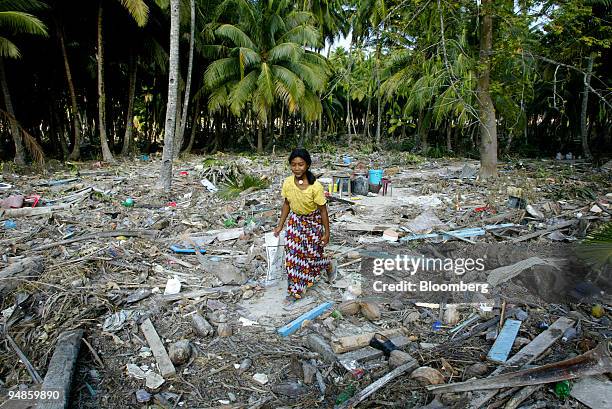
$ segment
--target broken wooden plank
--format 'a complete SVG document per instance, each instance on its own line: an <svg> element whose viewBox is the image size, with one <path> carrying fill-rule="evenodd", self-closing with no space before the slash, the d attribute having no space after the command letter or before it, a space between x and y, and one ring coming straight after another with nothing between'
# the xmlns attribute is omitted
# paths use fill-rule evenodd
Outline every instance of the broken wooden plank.
<svg viewBox="0 0 612 409"><path fill-rule="evenodd" d="M165 348L150 319L147 318L141 325L141 329L147 341L156 360L162 376L174 376L176 372L175 368L171 361Z"/></svg>
<svg viewBox="0 0 612 409"><path fill-rule="evenodd" d="M518 388L513 388L509 392L516 391L514 395L511 399L506 402L504 409L515 409L519 407L522 402L523 402L536 391L542 387L542 385L532 385L521 388L517 391Z"/></svg>
<svg viewBox="0 0 612 409"><path fill-rule="evenodd" d="M612 408L612 382L603 376L594 376L581 379L574 384L569 395L592 409L608 408Z"/></svg>
<svg viewBox="0 0 612 409"><path fill-rule="evenodd" d="M227 285L229 286L214 287L197 290L189 292L175 294L171 294L161 295L160 297L161 301L170 302L186 299L192 299L200 297L207 295L219 293L227 293L238 290L241 288L238 286Z"/></svg>
<svg viewBox="0 0 612 409"><path fill-rule="evenodd" d="M326 302L305 313L291 322L284 326L278 329L278 333L282 336L288 336L292 334L297 331L305 320L312 320L319 316L333 306L333 302Z"/></svg>
<svg viewBox="0 0 612 409"><path fill-rule="evenodd" d="M593 375L598 375L612 371L612 358L607 341L604 341L595 348L579 356L558 362L490 377L445 385L431 385L426 388L435 393L451 393L491 389L499 389L509 387L536 385L551 383Z"/></svg>
<svg viewBox="0 0 612 409"><path fill-rule="evenodd" d="M65 240L59 241L45 245L33 248L32 251L39 251L44 250L58 246L64 245L87 240L96 240L102 238L109 238L122 236L127 237L131 237L152 238L156 237L159 232L154 230L133 231L131 230L115 230L113 231L106 231L89 234Z"/></svg>
<svg viewBox="0 0 612 409"><path fill-rule="evenodd" d="M361 402L391 381L409 371L415 370L418 366L418 362L415 358L391 371L381 378L369 385L343 404L336 407L336 409L347 409L356 407Z"/></svg>
<svg viewBox="0 0 612 409"><path fill-rule="evenodd" d="M376 233L381 233L388 229L398 227L395 225L382 225L378 224L356 223L352 223L345 226L345 230L350 231L356 231Z"/></svg>
<svg viewBox="0 0 612 409"><path fill-rule="evenodd" d="M386 337L390 337L402 334L404 332L399 328L375 332L371 332L350 336L331 339L331 345L335 354L340 354L355 350L369 345L370 340L374 337L375 334L380 334Z"/></svg>
<svg viewBox="0 0 612 409"><path fill-rule="evenodd" d="M556 225L540 231L521 236L512 240L511 243L515 243L525 241L534 238L539 237L546 234L569 227L575 224L577 222L573 220L571 221L563 222Z"/></svg>
<svg viewBox="0 0 612 409"><path fill-rule="evenodd" d="M37 403L37 409L63 409L68 407L70 395L72 379L76 365L77 360L84 331L80 329L61 333L58 338L54 352L49 363L48 369L43 382L41 390L46 392L59 390L59 399L40 399Z"/></svg>
<svg viewBox="0 0 612 409"><path fill-rule="evenodd" d="M501 331L497 337L487 356L490 361L497 363L504 363L507 359L520 328L522 322L518 320L508 319L507 318Z"/></svg>
<svg viewBox="0 0 612 409"><path fill-rule="evenodd" d="M44 270L44 261L43 257L37 256L23 259L15 262L0 271L0 297L12 291L26 280L37 279Z"/></svg>
<svg viewBox="0 0 612 409"><path fill-rule="evenodd" d="M531 342L510 358L505 364L501 365L490 374L493 376L508 372L514 368L522 367L531 363L539 357L552 345L560 338L565 330L573 326L574 321L566 317L561 317L556 321L545 331L540 334ZM476 409L481 407L497 394L498 389L483 391L477 391L473 393L472 398L469 404L469 408Z"/></svg>
<svg viewBox="0 0 612 409"><path fill-rule="evenodd" d="M345 353L337 357L339 362L348 372L358 368L359 364L366 361L378 358L383 356L383 351L374 348L369 346L350 352ZM407 337L401 335L396 337L391 338L391 342L398 348L402 348L410 343Z"/></svg>
<svg viewBox="0 0 612 409"><path fill-rule="evenodd" d="M39 207L28 207L13 209L0 209L0 218L14 218L36 216L47 215L51 214L55 211L65 210L70 208L74 205L70 204L62 204L58 205Z"/></svg>

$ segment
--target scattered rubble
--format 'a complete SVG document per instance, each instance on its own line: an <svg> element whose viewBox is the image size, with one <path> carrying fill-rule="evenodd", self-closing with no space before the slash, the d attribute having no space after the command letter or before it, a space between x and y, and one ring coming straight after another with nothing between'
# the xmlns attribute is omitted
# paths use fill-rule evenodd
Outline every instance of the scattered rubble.
<svg viewBox="0 0 612 409"><path fill-rule="evenodd" d="M285 283L277 268L282 256L282 242L266 236L278 222L280 182L288 173L285 156L247 157L220 155L204 160L193 156L180 164L171 196L163 196L156 187L159 161L129 163L107 168L80 163L54 173L2 176L0 220L0 325L7 341L0 348L0 393L47 385L60 359L75 371L53 378L82 407L114 408L152 404L162 407L349 408L375 400L377 406L427 407L540 406L540 402L561 400L553 391L555 382L572 378L568 401L594 408L610 400L609 392L592 396L591 390L609 391L609 380L591 376L611 371L609 341L612 335L609 264L597 269L584 262L575 244L611 220L612 186L609 168L595 169L576 161L522 161L520 168L511 162L500 165L500 178L490 185L479 182L476 161L412 163L401 154L385 153L353 158L352 167L372 163L392 180L392 190L360 196L341 191L329 195L332 240L325 251L338 262L338 277L330 284L321 279L300 302L283 305ZM485 270L464 270L461 280L488 284L488 291L435 292L375 291L372 285L374 260L406 255L416 259L483 258ZM314 171L331 181L337 166L344 175L351 167L339 166L341 156L314 154ZM266 183L236 195L222 196L226 182L248 174ZM381 284L398 286L414 278L410 272L387 268L379 277ZM426 273L433 286L447 284L454 278L448 270L436 267ZM572 368L572 376L555 376L555 368ZM587 361L590 370L579 369Z"/></svg>

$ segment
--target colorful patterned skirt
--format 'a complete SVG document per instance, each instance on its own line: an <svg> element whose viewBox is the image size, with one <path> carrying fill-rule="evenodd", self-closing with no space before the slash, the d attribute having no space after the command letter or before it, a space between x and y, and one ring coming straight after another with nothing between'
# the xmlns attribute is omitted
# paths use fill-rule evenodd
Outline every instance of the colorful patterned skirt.
<svg viewBox="0 0 612 409"><path fill-rule="evenodd" d="M323 233L322 217L318 209L311 213L306 215L299 215L293 212L289 212L288 224L286 233L285 262L288 275L288 289L289 295L299 298L302 296L305 289L313 285L316 278L327 269L330 261L322 255L324 248L321 244Z"/></svg>

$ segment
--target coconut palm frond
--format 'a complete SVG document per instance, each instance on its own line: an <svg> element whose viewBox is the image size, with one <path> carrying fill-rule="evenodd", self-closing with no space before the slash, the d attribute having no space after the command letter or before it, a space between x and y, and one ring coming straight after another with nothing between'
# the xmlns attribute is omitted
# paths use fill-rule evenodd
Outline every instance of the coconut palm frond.
<svg viewBox="0 0 612 409"><path fill-rule="evenodd" d="M16 11L0 11L0 26L1 26L16 33L22 33L36 35L47 36L47 29L44 23L36 17L28 13Z"/></svg>
<svg viewBox="0 0 612 409"><path fill-rule="evenodd" d="M144 0L120 0L121 3L133 18L136 22L138 26L142 27L145 26L148 20L149 10L148 6Z"/></svg>
<svg viewBox="0 0 612 409"><path fill-rule="evenodd" d="M33 136L27 132L22 128L21 130L25 148L34 160L36 162L40 165L43 165L45 162L45 156L43 148L41 147Z"/></svg>

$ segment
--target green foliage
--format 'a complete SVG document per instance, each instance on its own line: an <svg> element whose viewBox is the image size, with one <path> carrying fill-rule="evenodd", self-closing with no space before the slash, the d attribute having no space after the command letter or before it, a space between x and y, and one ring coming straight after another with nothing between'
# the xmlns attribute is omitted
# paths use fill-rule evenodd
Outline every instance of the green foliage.
<svg viewBox="0 0 612 409"><path fill-rule="evenodd" d="M428 149L426 153L426 156L432 158L442 158L450 156L452 156L452 153L446 150L446 148L441 146L433 146Z"/></svg>
<svg viewBox="0 0 612 409"><path fill-rule="evenodd" d="M269 181L266 179L250 175L246 175L239 179L235 177L230 178L227 182L222 185L218 193L220 197L226 200L230 200L238 197L240 193L248 189L254 191L264 189L269 186Z"/></svg>
<svg viewBox="0 0 612 409"><path fill-rule="evenodd" d="M205 167L209 167L222 166L224 163L224 161L213 157L208 157L203 160L203 166Z"/></svg>
<svg viewBox="0 0 612 409"><path fill-rule="evenodd" d="M600 269L612 262L612 223L608 222L587 237L578 247L578 254L584 259L596 268Z"/></svg>
<svg viewBox="0 0 612 409"><path fill-rule="evenodd" d="M305 120L315 121L323 110L318 96L324 89L328 74L327 62L323 56L307 48L320 48L321 34L314 25L314 16L308 12L295 10L293 3L281 0L247 2L242 0L226 0L218 7L219 25L212 31L222 56L211 63L204 73L204 83L211 93L208 105L210 112L216 112L228 107L234 116L242 116L247 109L251 109L261 123L267 124L273 106L278 103L284 104L290 114L300 113ZM238 15L229 11L231 7L238 7ZM225 18L232 23L220 23Z"/></svg>

